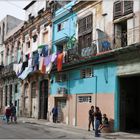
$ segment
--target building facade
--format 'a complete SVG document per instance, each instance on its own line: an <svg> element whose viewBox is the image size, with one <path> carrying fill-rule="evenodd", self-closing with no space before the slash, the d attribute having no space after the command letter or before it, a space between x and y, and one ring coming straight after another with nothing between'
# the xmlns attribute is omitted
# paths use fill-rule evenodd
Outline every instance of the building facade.
<svg viewBox="0 0 140 140"><path fill-rule="evenodd" d="M13 42L13 46L12 43L11 43L7 45L5 42L11 33L13 35L16 31L20 29L19 27L22 23L22 21L21 20L9 15L7 15L2 21L1 19L0 26L0 60L1 66L0 77L1 81L0 90L0 103L1 101L0 109L2 113L3 111L5 106L7 106L11 102L15 100L15 92L17 92L17 87L18 89L17 83L18 83L14 73L10 70L12 70L12 64L15 60L14 55L15 57L15 51L16 49L14 45L15 41L15 40L12 39L9 41ZM17 27L17 29L13 29L16 27ZM17 102L16 103L17 105Z"/></svg>
<svg viewBox="0 0 140 140"><path fill-rule="evenodd" d="M26 21L15 30L9 34L4 43L5 44L4 51L5 60L2 59L6 65L1 70L1 91L4 91L1 95L1 107L6 105L11 102L15 102L17 104L18 112L20 116L42 119L46 119L52 121L52 109L56 104L58 107L58 122L59 122L78 127L88 129L88 111L92 105L98 106L103 114L107 114L110 122L111 129L116 131L139 130L139 119L140 112L134 110L139 108L139 80L140 82L139 73L140 73L139 66L140 28L140 1L109 1L105 0L89 1L74 1L33 1L24 8L26 11ZM7 72L4 75L3 70ZM5 70L8 66L9 70ZM17 62L11 65L12 62Z"/></svg>

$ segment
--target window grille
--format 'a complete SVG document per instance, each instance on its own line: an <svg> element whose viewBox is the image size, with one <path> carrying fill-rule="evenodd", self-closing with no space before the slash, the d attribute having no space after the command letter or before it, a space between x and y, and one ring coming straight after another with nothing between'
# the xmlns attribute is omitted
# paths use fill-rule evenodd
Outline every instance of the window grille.
<svg viewBox="0 0 140 140"><path fill-rule="evenodd" d="M78 96L78 102L81 103L91 103L92 101L92 97L90 96Z"/></svg>
<svg viewBox="0 0 140 140"><path fill-rule="evenodd" d="M81 78L88 78L93 76L93 73L92 68L85 68L87 69L82 69L81 72Z"/></svg>
<svg viewBox="0 0 140 140"><path fill-rule="evenodd" d="M55 75L55 81L58 82L63 82L67 81L68 77L67 79L67 74L65 73L59 73Z"/></svg>

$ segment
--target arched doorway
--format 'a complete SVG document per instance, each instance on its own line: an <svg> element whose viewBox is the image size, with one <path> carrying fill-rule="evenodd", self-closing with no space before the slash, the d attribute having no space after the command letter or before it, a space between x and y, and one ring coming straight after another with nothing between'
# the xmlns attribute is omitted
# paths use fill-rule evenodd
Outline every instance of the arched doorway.
<svg viewBox="0 0 140 140"><path fill-rule="evenodd" d="M37 111L36 104L37 104L36 97L36 86L37 86L36 82L33 82L31 85L31 117L35 118L37 115L36 116Z"/></svg>
<svg viewBox="0 0 140 140"><path fill-rule="evenodd" d="M25 117L29 117L29 91L28 93L29 87L27 82L24 86L24 115Z"/></svg>
<svg viewBox="0 0 140 140"><path fill-rule="evenodd" d="M40 88L39 103L39 119L47 119L48 105L48 80L42 80L40 83Z"/></svg>

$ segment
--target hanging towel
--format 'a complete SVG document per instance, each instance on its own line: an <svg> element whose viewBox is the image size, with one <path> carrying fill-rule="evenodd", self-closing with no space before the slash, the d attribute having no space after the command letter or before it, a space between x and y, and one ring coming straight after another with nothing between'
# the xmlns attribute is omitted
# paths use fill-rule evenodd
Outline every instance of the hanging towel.
<svg viewBox="0 0 140 140"><path fill-rule="evenodd" d="M24 71L22 73L18 78L21 78L23 80L27 77L30 72L32 72L33 68L27 67L26 67Z"/></svg>
<svg viewBox="0 0 140 140"><path fill-rule="evenodd" d="M57 57L56 53L53 53L51 58L51 62L54 62L55 61Z"/></svg>
<svg viewBox="0 0 140 140"><path fill-rule="evenodd" d="M53 65L52 66L52 62L50 63L49 64L46 68L46 73L48 73L49 74L51 70Z"/></svg>
<svg viewBox="0 0 140 140"><path fill-rule="evenodd" d="M45 59L43 56L43 62L41 72L44 73L46 72Z"/></svg>
<svg viewBox="0 0 140 140"><path fill-rule="evenodd" d="M57 71L61 71L62 69L63 56L63 53L59 53L61 54L58 54L57 61Z"/></svg>
<svg viewBox="0 0 140 140"><path fill-rule="evenodd" d="M40 57L39 66L39 70L42 70L43 62L44 57Z"/></svg>
<svg viewBox="0 0 140 140"><path fill-rule="evenodd" d="M48 55L50 56L45 57L44 65L46 66L49 65L50 61L51 62L52 55Z"/></svg>
<svg viewBox="0 0 140 140"><path fill-rule="evenodd" d="M23 80L27 77L29 73L33 71L32 64L32 59L29 59L28 62L28 67L25 68L25 69L19 77L20 78Z"/></svg>

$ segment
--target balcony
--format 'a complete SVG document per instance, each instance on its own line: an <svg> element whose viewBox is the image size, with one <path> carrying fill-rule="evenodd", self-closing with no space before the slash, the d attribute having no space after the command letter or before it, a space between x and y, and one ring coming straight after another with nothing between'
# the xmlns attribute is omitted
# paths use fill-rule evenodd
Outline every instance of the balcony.
<svg viewBox="0 0 140 140"><path fill-rule="evenodd" d="M64 63L66 64L78 62L81 60L85 60L89 58L94 57L105 54L116 51L122 49L132 47L136 44L140 43L140 26L127 30L127 32L123 33L117 33L114 35L106 35L97 39L92 41L91 46L83 48L80 48L80 46L77 46L73 48L68 50L65 59Z"/></svg>
<svg viewBox="0 0 140 140"><path fill-rule="evenodd" d="M6 66L1 69L0 78L6 78L12 76L16 76L15 72L13 70L13 64L15 63L12 63Z"/></svg>

